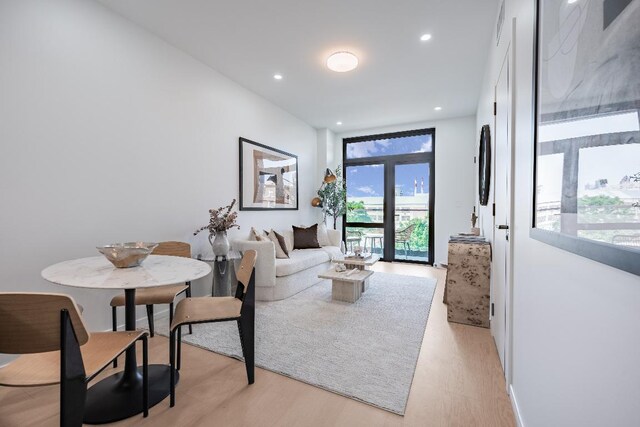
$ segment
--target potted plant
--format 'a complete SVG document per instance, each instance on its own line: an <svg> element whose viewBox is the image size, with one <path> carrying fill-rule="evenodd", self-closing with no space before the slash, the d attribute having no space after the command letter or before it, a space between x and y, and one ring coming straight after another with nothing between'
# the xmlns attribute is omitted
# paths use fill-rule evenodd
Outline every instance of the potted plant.
<svg viewBox="0 0 640 427"><path fill-rule="evenodd" d="M232 210L237 202L234 198L230 205L216 209L209 209L210 219L209 224L198 229L193 233L195 235L204 230L208 230L210 234L208 238L215 256L227 256L230 249L230 246L227 235L227 230L234 228L240 228L236 222L237 218L237 212Z"/></svg>
<svg viewBox="0 0 640 427"><path fill-rule="evenodd" d="M333 219L333 228L337 229L337 218L345 214L346 212L346 188L344 180L342 178L342 171L340 165L335 169L335 173L331 173L328 169L323 184L317 192L319 201L318 207L322 207L325 218L328 213Z"/></svg>

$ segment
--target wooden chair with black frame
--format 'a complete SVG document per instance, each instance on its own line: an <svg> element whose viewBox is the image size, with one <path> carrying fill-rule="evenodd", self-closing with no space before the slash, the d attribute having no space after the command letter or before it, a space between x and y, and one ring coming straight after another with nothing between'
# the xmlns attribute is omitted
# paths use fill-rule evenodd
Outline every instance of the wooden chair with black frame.
<svg viewBox="0 0 640 427"><path fill-rule="evenodd" d="M185 292L186 297L191 297L191 282L173 285L147 288L141 288L136 292L135 301L136 305L145 305L146 307L150 336L154 338L154 305L159 304L169 304L169 310L170 324L173 317L174 309L174 301L177 296ZM175 241L160 242L157 247L153 250L152 255L160 255L177 256L191 258L191 246L187 243ZM125 304L125 293L116 296L111 300L110 304L112 308L112 330L117 331L117 307L123 307ZM188 333L192 333L192 328L190 325ZM117 360L114 360L114 367L117 367Z"/></svg>
<svg viewBox="0 0 640 427"><path fill-rule="evenodd" d="M42 386L60 384L60 427L82 426L88 383L110 364L114 359L141 340L143 348L143 383L141 393L144 418L148 416L148 354L147 333L142 331L98 332L88 333L77 305L71 297L63 294L33 293L0 293L0 353L20 355L17 359L0 369L0 385L12 387Z"/></svg>
<svg viewBox="0 0 640 427"><path fill-rule="evenodd" d="M231 321L237 321L238 328L246 369L249 384L254 384L254 331L255 309L255 275L254 271L257 255L256 250L248 250L244 253L236 274L238 281L235 296L186 298L177 304L173 321L170 328L170 362L171 366L170 403L171 408L175 405L175 370L180 370L181 360L181 352L182 326L195 324Z"/></svg>

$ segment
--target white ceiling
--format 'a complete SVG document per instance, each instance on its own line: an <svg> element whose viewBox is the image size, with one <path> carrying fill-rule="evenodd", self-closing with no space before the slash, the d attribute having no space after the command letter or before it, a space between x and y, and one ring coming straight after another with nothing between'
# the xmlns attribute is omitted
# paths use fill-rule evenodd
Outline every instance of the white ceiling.
<svg viewBox="0 0 640 427"><path fill-rule="evenodd" d="M223 74L317 128L329 128L338 132L442 118L474 115L499 0L232 0L228 1L192 0L99 0L105 5L217 70ZM341 50L351 51L360 58L360 66L350 73L333 73L324 66L328 54ZM421 42L419 38L425 32L433 35L429 42ZM278 72L285 77L279 82L272 77ZM434 111L435 106L442 106L442 111Z"/></svg>

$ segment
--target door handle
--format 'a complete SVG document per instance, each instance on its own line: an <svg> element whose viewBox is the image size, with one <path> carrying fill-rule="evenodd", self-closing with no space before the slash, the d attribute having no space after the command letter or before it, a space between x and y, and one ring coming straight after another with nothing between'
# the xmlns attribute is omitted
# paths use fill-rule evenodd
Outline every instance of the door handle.
<svg viewBox="0 0 640 427"><path fill-rule="evenodd" d="M498 225L496 228L500 230L509 230L509 226L507 225Z"/></svg>

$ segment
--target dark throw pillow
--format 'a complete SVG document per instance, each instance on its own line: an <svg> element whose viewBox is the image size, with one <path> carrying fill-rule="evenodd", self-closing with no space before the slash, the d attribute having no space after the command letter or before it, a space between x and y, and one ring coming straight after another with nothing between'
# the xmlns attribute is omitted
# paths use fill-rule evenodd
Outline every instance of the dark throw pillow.
<svg viewBox="0 0 640 427"><path fill-rule="evenodd" d="M317 231L318 225L316 224L308 228L292 226L293 230L294 242L294 249L301 249L320 248L317 236L319 231Z"/></svg>

